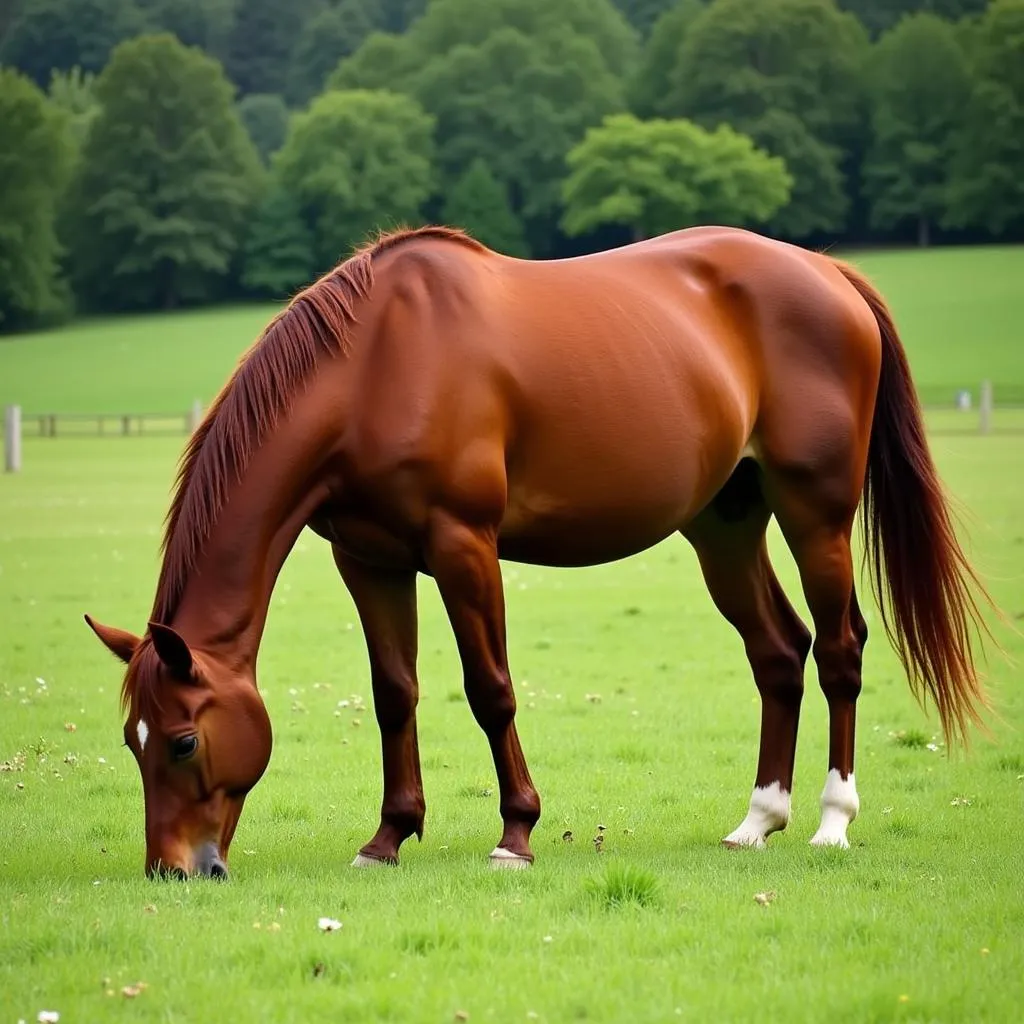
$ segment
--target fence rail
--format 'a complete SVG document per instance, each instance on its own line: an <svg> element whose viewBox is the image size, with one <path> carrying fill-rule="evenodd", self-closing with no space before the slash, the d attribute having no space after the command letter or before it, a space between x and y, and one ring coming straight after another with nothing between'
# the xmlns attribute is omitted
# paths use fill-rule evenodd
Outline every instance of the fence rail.
<svg viewBox="0 0 1024 1024"><path fill-rule="evenodd" d="M187 411L182 413L83 413L23 412L19 406L7 405L3 419L4 433L5 471L18 472L22 465L22 438L153 436L182 433L190 436L199 424L204 410L198 398ZM997 393L990 382L984 381L977 388L952 391L946 389L924 388L919 392L929 431L938 434L1024 434L1024 387L1000 387Z"/></svg>

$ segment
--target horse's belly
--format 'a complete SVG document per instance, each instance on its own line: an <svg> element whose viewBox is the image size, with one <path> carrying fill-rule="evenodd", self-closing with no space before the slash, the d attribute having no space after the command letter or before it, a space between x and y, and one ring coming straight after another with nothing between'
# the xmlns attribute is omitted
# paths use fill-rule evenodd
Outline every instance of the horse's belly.
<svg viewBox="0 0 1024 1024"><path fill-rule="evenodd" d="M645 517L587 516L582 518L535 518L525 522L516 520L502 527L498 540L499 558L532 564L569 567L593 565L622 559L653 546L678 529L675 516Z"/></svg>

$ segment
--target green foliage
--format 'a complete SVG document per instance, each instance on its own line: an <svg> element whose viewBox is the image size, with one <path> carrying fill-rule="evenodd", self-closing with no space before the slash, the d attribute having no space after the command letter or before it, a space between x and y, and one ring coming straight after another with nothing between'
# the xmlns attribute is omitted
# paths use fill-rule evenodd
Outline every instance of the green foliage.
<svg viewBox="0 0 1024 1024"><path fill-rule="evenodd" d="M354 55L341 61L328 80L328 89L345 90L359 89L410 92L412 88L412 78L420 64L415 50L407 37L373 31Z"/></svg>
<svg viewBox="0 0 1024 1024"><path fill-rule="evenodd" d="M329 76L341 60L354 52L373 29L373 22L365 7L363 0L341 0L340 6L324 8L304 24L292 55L288 75L287 96L293 106L303 106L322 91Z"/></svg>
<svg viewBox="0 0 1024 1024"><path fill-rule="evenodd" d="M489 0L485 4L475 0L431 0L424 16L413 25L408 35L418 52L434 59L464 46L478 47L501 30L513 29L542 47L554 37L584 37L594 43L604 63L612 74L620 77L629 72L637 57L637 36L627 22L608 0Z"/></svg>
<svg viewBox="0 0 1024 1024"><path fill-rule="evenodd" d="M411 97L383 92L359 90L327 92L316 99L308 110L293 117L285 145L273 161L278 182L297 199L306 218L315 231L317 263L324 266L333 264L375 229L418 220L422 206L433 190L433 121Z"/></svg>
<svg viewBox="0 0 1024 1024"><path fill-rule="evenodd" d="M508 187L515 206L526 221L545 221L556 214L565 156L590 125L623 106L620 83L603 64L598 50L592 39L560 33L541 44L508 27L492 34L481 45L457 47L443 60L433 61L418 78L416 95L437 120L438 164L447 188L476 157L485 160L494 175ZM474 82L472 91L463 88L466 81Z"/></svg>
<svg viewBox="0 0 1024 1024"><path fill-rule="evenodd" d="M276 94L251 94L242 98L238 103L238 113L259 154L265 163L269 162L270 157L280 149L284 142L287 134L289 118L289 111L283 98Z"/></svg>
<svg viewBox="0 0 1024 1024"><path fill-rule="evenodd" d="M767 222L771 231L789 238L805 238L816 232L837 232L846 219L850 205L846 182L841 169L842 151L837 147L824 142L812 135L799 116L775 107L749 123L746 133L760 146L783 159L793 179L790 201Z"/></svg>
<svg viewBox="0 0 1024 1024"><path fill-rule="evenodd" d="M95 76L90 72L83 73L80 68L76 67L68 71L54 71L51 77L48 93L51 103L66 114L66 128L76 155L87 135L90 126L100 109L94 91Z"/></svg>
<svg viewBox="0 0 1024 1024"><path fill-rule="evenodd" d="M260 184L259 158L232 103L232 88L219 65L196 48L187 48L169 34L142 37L120 45L94 88L102 109L89 130L70 198L69 230L76 286L91 303L111 308L166 306L214 298L223 286Z"/></svg>
<svg viewBox="0 0 1024 1024"><path fill-rule="evenodd" d="M3 184L0 190L0 329L24 327L59 318L68 310L68 296L57 277L58 243L54 226L58 200L71 164L71 146L64 113L49 103L36 85L14 69L0 68L0 180Z"/></svg>
<svg viewBox="0 0 1024 1024"><path fill-rule="evenodd" d="M438 170L446 194L477 158L485 162L493 177L507 189L511 206L543 248L552 242L550 224L557 216L565 155L587 129L607 114L624 109L623 76L633 67L637 53L636 34L608 0L493 0L485 5L472 0L434 0L403 38L373 35L351 59L342 63L330 80L333 88L382 88L410 93L435 118Z"/></svg>
<svg viewBox="0 0 1024 1024"><path fill-rule="evenodd" d="M917 223L920 244L928 244L929 225L939 220L946 210L954 138L961 124L970 92L970 80L966 60L951 24L927 13L906 17L882 38L873 54L869 76L872 106L872 143L864 170L866 190L872 201L871 222L874 227L892 228L908 220Z"/></svg>
<svg viewBox="0 0 1024 1024"><path fill-rule="evenodd" d="M637 237L649 236L702 223L742 225L766 221L788 201L791 179L782 160L758 150L750 139L722 124L711 133L688 121L640 120L627 114L608 117L600 127L589 129L583 142L568 155L570 174L564 183L565 211L562 224L568 233L578 235L610 223L631 227Z"/></svg>
<svg viewBox="0 0 1024 1024"><path fill-rule="evenodd" d="M287 192L280 188L273 188L268 191L255 215L245 242L242 283L247 290L256 295L277 299L285 298L310 281L315 272L314 245L313 235L304 220L297 201Z"/></svg>
<svg viewBox="0 0 1024 1024"><path fill-rule="evenodd" d="M462 228L488 246L507 255L523 257L529 255L521 221L511 207L507 189L495 176L482 158L476 158L447 192L442 217L445 223Z"/></svg>
<svg viewBox="0 0 1024 1024"><path fill-rule="evenodd" d="M152 33L171 32L185 45L198 46L220 59L224 56L228 40L235 22L236 8L240 6L240 0L137 0L145 15L147 31Z"/></svg>
<svg viewBox="0 0 1024 1024"><path fill-rule="evenodd" d="M403 33L414 20L422 15L426 8L428 0L349 0L350 3L360 5L373 22L375 28L385 32L394 33Z"/></svg>
<svg viewBox="0 0 1024 1024"><path fill-rule="evenodd" d="M978 13L986 7L988 0L838 0L839 7L855 14L873 36L877 36L892 27L906 15L919 12L929 12L948 20L954 20Z"/></svg>
<svg viewBox="0 0 1024 1024"><path fill-rule="evenodd" d="M635 74L630 83L629 94L631 109L640 117L666 116L670 114L666 101L670 94L672 74L680 58L683 42L693 22L706 6L705 0L679 0L658 18L651 31Z"/></svg>
<svg viewBox="0 0 1024 1024"><path fill-rule="evenodd" d="M1024 230L1024 0L994 0L971 34L970 58L973 74L973 90L956 139L946 224L957 227L979 226L995 235Z"/></svg>
<svg viewBox="0 0 1024 1024"><path fill-rule="evenodd" d="M619 9L626 18L642 35L646 36L651 30L653 25L668 12L678 5L679 0L613 0L614 5Z"/></svg>
<svg viewBox="0 0 1024 1024"><path fill-rule="evenodd" d="M114 46L141 31L144 26L144 16L133 0L22 0L21 6L6 35L0 42L0 63L18 68L43 88L48 83L53 70L68 70L76 66L94 73L102 70Z"/></svg>
<svg viewBox="0 0 1024 1024"><path fill-rule="evenodd" d="M666 109L709 127L725 122L759 140L779 137L791 146L784 155L796 178L795 203L805 196L832 194L834 201L830 207L819 201L814 215L796 210L790 220L816 223L818 227L835 231L843 227L847 206L843 191L830 188L849 149L862 141L864 110L863 67L868 47L865 31L855 17L838 11L831 0L762 0L754 5L744 0L716 0L692 22L683 42L680 58L672 72ZM801 141L791 119L779 118L780 112L800 121L810 152L798 155L791 147Z"/></svg>
<svg viewBox="0 0 1024 1024"><path fill-rule="evenodd" d="M292 56L304 25L321 7L321 0L237 0L238 4L234 25L226 43L225 65L231 79L243 93L285 93Z"/></svg>

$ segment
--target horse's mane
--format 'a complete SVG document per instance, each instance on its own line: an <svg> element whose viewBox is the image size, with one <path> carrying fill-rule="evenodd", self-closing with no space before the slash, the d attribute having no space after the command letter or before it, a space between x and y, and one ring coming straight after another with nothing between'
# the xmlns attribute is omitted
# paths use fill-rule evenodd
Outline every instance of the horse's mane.
<svg viewBox="0 0 1024 1024"><path fill-rule="evenodd" d="M456 241L481 250L485 247L458 229L436 226L383 233L295 296L283 311L277 314L243 357L187 444L180 460L161 547L163 558L151 619L166 624L175 613L187 580L225 502L229 486L239 479L256 449L285 413L322 358L346 354L356 320L356 304L368 296L374 282L373 263L377 256L407 241L426 238Z"/></svg>

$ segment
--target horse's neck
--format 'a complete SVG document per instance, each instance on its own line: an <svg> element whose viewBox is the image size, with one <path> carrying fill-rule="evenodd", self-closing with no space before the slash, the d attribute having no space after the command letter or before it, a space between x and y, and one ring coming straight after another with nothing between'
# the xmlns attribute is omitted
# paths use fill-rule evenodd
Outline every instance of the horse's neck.
<svg viewBox="0 0 1024 1024"><path fill-rule="evenodd" d="M281 433L255 457L240 481L232 487L187 581L171 624L189 640L206 649L217 650L232 660L253 664L262 635L272 592L279 573L302 528L328 493L317 468L308 441L289 443Z"/></svg>

